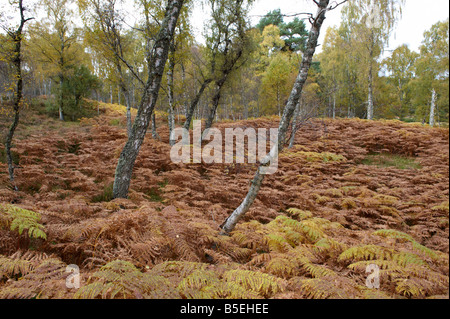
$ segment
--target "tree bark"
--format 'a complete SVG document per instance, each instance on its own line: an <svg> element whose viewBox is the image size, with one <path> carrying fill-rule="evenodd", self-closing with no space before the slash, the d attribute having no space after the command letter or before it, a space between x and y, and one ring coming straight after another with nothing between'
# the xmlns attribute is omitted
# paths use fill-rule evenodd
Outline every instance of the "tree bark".
<svg viewBox="0 0 450 319"><path fill-rule="evenodd" d="M10 127L7 134L5 144L5 148L7 160L9 177L15 191L18 191L15 181L14 174L15 168L11 150L13 138L20 119L20 109L23 103L23 88L22 65L22 59L21 52L22 48L23 30L25 23L32 18L25 19L24 14L25 9L24 9L22 0L19 0L18 5L21 18L19 27L15 32L8 31L8 35L12 40L14 44L14 48L12 62L14 68L17 81L15 90L13 107L14 113L13 122Z"/></svg>
<svg viewBox="0 0 450 319"><path fill-rule="evenodd" d="M59 87L59 91L60 89L59 96L59 119L60 121L64 121L63 104L64 106L64 96L63 92L64 88L64 76L61 74L59 77L59 82L60 80Z"/></svg>
<svg viewBox="0 0 450 319"><path fill-rule="evenodd" d="M369 120L373 120L374 116L373 92L373 69L374 47L374 37L373 30L372 30L370 38L371 40L370 49L369 60L370 58L369 64L368 85L368 98L367 105L368 103L367 110L367 119Z"/></svg>
<svg viewBox="0 0 450 319"><path fill-rule="evenodd" d="M152 114L151 118L152 120L152 138L156 140L160 140L160 137L158 133L157 132L156 115L155 110Z"/></svg>
<svg viewBox="0 0 450 319"><path fill-rule="evenodd" d="M208 118L207 118L204 131L206 132L207 130L211 128L215 118L222 94L222 90L224 86L229 73L225 76L217 82L216 83L216 88L215 93L212 100L212 105L209 111Z"/></svg>
<svg viewBox="0 0 450 319"><path fill-rule="evenodd" d="M332 115L333 119L336 119L336 93L333 93L333 113Z"/></svg>
<svg viewBox="0 0 450 319"><path fill-rule="evenodd" d="M434 127L435 125L435 119L436 107L436 103L437 95L435 90L433 87L432 91L432 95L430 113L430 118L429 123L431 127Z"/></svg>
<svg viewBox="0 0 450 319"><path fill-rule="evenodd" d="M298 124L298 120L300 113L301 106L301 102L300 100L296 107L292 124L292 135L290 140L289 149L292 149L294 145L295 140L295 136L298 129L297 122Z"/></svg>
<svg viewBox="0 0 450 319"><path fill-rule="evenodd" d="M201 87L192 101L186 113L186 120L183 126L185 130L189 130L192 120L195 111L204 92L209 85L213 80L211 79L207 79L202 83Z"/></svg>
<svg viewBox="0 0 450 319"><path fill-rule="evenodd" d="M172 56L169 60L168 73L167 71L168 100L169 105L168 114L168 121L170 141L169 142L171 146L172 146L176 144L176 140L173 139L173 134L172 134L175 128L175 124L174 103L174 74L175 64L173 58L173 53L175 52L172 52Z"/></svg>
<svg viewBox="0 0 450 319"><path fill-rule="evenodd" d="M321 0L316 2L318 6L318 11L313 21L312 27L310 32L307 46L300 69L299 74L296 80L288 101L279 124L279 130L278 134L279 138L277 148L277 153L282 151L285 143L286 134L296 108L301 97L302 91L307 79L309 70L311 66L312 60L317 46L321 28L325 19L325 15L330 0ZM248 211L256 198L261 187L264 177L264 168L271 159L274 153L272 150L270 155L263 160L258 168L254 178L251 184L250 189L244 200L241 204L225 221L221 227L223 236L231 233L239 221Z"/></svg>
<svg viewBox="0 0 450 319"><path fill-rule="evenodd" d="M150 71L143 95L131 133L119 159L115 174L115 179L113 189L113 198L127 198L131 181L134 164L146 135L156 103L158 98L160 86L168 56L170 44L173 38L175 29L184 1L185 0L170 0L167 5L165 15L158 34L155 39L155 42L150 54Z"/></svg>

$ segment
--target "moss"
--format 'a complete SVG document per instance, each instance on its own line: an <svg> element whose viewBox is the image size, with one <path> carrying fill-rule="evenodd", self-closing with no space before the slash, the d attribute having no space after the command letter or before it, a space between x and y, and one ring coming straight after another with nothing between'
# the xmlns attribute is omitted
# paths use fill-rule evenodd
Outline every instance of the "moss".
<svg viewBox="0 0 450 319"><path fill-rule="evenodd" d="M359 163L363 165L376 166L380 168L385 168L392 167L403 170L408 170L413 169L418 170L422 169L422 165L416 161L416 158L395 154L383 153L381 154L370 154Z"/></svg>

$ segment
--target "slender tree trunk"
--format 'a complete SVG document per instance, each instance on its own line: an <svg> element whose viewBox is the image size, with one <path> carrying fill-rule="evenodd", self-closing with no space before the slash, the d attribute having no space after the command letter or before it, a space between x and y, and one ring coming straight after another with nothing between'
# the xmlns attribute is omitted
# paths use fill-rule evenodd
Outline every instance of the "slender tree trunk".
<svg viewBox="0 0 450 319"><path fill-rule="evenodd" d="M131 108L131 98L129 93L126 89L123 93L125 97L126 103L126 109L127 127L127 136L129 136L131 135L132 127Z"/></svg>
<svg viewBox="0 0 450 319"><path fill-rule="evenodd" d="M229 72L227 72L220 80L216 82L216 88L215 93L212 100L212 105L209 111L209 113L206 122L204 131L205 131L209 130L212 126L213 123L216 116L216 115L222 94L222 90L225 84L228 77Z"/></svg>
<svg viewBox="0 0 450 319"><path fill-rule="evenodd" d="M437 95L435 90L433 87L432 91L432 95L430 113L430 118L429 122L431 127L434 127L435 125L435 116Z"/></svg>
<svg viewBox="0 0 450 319"><path fill-rule="evenodd" d="M121 96L120 92L121 94L120 84L118 84L117 89L118 93L117 91L117 104L120 105L121 105Z"/></svg>
<svg viewBox="0 0 450 319"><path fill-rule="evenodd" d="M241 204L227 219L222 226L222 235L228 235L233 230L241 218L246 214L256 198L261 187L264 177L264 169L268 162L272 161L272 156L283 150L287 131L297 106L301 97L302 91L307 79L309 70L311 66L313 56L317 47L321 28L325 19L325 15L330 0L321 0L316 2L319 8L312 25L306 49L297 79L292 90L279 125L277 152L271 151L270 155L263 160L258 168L247 195Z"/></svg>
<svg viewBox="0 0 450 319"><path fill-rule="evenodd" d="M158 97L165 66L168 56L170 44L174 35L175 28L184 2L184 0L169 0L167 5L164 19L162 23L158 34L155 39L155 43L151 51L151 66L149 75L141 102L131 133L125 146L120 156L116 170L113 191L113 198L127 198L131 181L134 164L146 135Z"/></svg>
<svg viewBox="0 0 450 319"><path fill-rule="evenodd" d="M183 112L187 119L188 115L188 100L187 91L185 88L183 91L183 105L184 109ZM185 67L183 62L181 62L182 78L183 87L186 87L186 74Z"/></svg>
<svg viewBox="0 0 450 319"><path fill-rule="evenodd" d="M201 87L192 101L188 109L187 110L186 116L186 120L183 126L185 130L189 130L195 110L196 110L201 98L201 97L206 89L212 81L212 79L207 79L202 83Z"/></svg>
<svg viewBox="0 0 450 319"><path fill-rule="evenodd" d="M169 142L171 146L175 145L176 142L177 141L173 139L173 134L172 134L175 128L174 102L174 72L175 64L172 56L169 60L169 65L167 74L167 78L168 84L167 82L168 90L168 101L169 105L168 116L168 123L170 135L170 142Z"/></svg>
<svg viewBox="0 0 450 319"><path fill-rule="evenodd" d="M333 93L333 116L332 114L333 119L336 119L336 93Z"/></svg>
<svg viewBox="0 0 450 319"><path fill-rule="evenodd" d="M156 112L154 111L151 117L152 121L152 125L151 129L152 133L152 138L156 140L160 140L160 137L158 133L157 132L156 116Z"/></svg>
<svg viewBox="0 0 450 319"><path fill-rule="evenodd" d="M25 19L24 14L25 10L23 6L22 0L19 0L18 5L21 18L19 28L14 32L8 30L8 34L14 43L14 47L12 63L15 71L15 76L17 80L14 95L14 101L13 105L14 115L13 122L10 127L7 134L5 144L5 148L7 160L9 177L12 185L15 191L18 191L15 181L14 174L15 168L11 150L13 138L20 119L20 109L23 103L23 89L22 66L22 58L21 54L23 34L22 32L26 22L31 19Z"/></svg>
<svg viewBox="0 0 450 319"><path fill-rule="evenodd" d="M61 74L59 77L60 82L59 85L59 91L60 89L59 96L59 119L60 121L64 121L63 104L64 106L64 96L63 92L64 88L64 76Z"/></svg>

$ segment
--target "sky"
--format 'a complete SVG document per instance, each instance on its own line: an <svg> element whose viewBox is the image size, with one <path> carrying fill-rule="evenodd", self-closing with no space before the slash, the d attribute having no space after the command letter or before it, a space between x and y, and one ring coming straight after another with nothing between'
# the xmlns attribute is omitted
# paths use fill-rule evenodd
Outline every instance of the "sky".
<svg viewBox="0 0 450 319"><path fill-rule="evenodd" d="M405 0L402 17L389 43L389 47L385 48L385 55L389 55L390 52L402 44L407 44L411 50L418 52L422 41L424 32L430 29L432 25L439 21L442 21L449 18L449 4L448 0ZM283 14L290 14L304 12L316 13L316 7L312 0L256 0L249 16L255 26L263 15L274 9L281 9ZM198 41L202 43L201 36L208 14L203 11L199 1L196 1L191 21ZM338 26L340 23L342 5L335 10L327 13L327 18L324 24L319 41L319 43L323 43L325 36L327 27ZM2 17L10 20L14 13L8 12L10 8L8 0L0 0L0 21L1 23L2 13L6 14ZM135 20L135 15L133 12L133 5L127 5L130 20ZM39 2L39 0L27 0L28 3ZM125 3L133 4L133 0L125 0ZM321 47L318 47L317 53L321 51ZM306 20L307 28L309 23ZM290 21L287 17L285 21ZM343 0L335 0L339 2ZM332 0L331 3L336 2Z"/></svg>
<svg viewBox="0 0 450 319"><path fill-rule="evenodd" d="M448 0L405 0L402 17L390 41L389 46L386 51L393 50L403 44L408 44L410 49L418 52L422 41L424 32L430 29L432 25L439 21L443 21L449 17L449 4ZM316 6L312 0L256 0L250 13L252 22L256 25L260 18L268 12L280 8L283 14L287 14L303 12L307 12L316 13ZM340 23L342 6L327 14L327 18L324 24L319 43L323 43L327 27L338 26ZM193 23L195 29L199 34L202 31L204 22L203 18L205 15L198 5L194 12ZM317 51L320 52L320 46Z"/></svg>

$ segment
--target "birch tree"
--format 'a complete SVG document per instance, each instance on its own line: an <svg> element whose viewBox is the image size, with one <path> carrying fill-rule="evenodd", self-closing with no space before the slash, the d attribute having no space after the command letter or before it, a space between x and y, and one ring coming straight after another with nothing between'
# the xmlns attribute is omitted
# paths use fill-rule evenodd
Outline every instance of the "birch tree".
<svg viewBox="0 0 450 319"><path fill-rule="evenodd" d="M225 85L232 72L240 67L249 41L247 32L248 26L246 19L249 6L253 0L208 0L211 6L212 15L211 28L210 34L207 37L207 41L212 48L214 57L215 56L214 67L215 72L214 79L215 88L212 100L212 104L207 117L205 127L205 132L211 128L216 115Z"/></svg>
<svg viewBox="0 0 450 319"><path fill-rule="evenodd" d="M14 94L13 101L13 121L8 131L5 143L5 147L10 181L16 191L18 190L14 180L14 174L15 168L11 151L13 138L20 119L20 112L23 105L23 87L22 64L23 59L22 54L22 46L24 35L24 28L26 23L33 18L26 18L25 13L26 9L23 4L23 0L12 1L11 3L18 11L20 18L17 28L2 23L2 27L7 35L6 41L9 43L3 43L2 47L7 49L6 52L2 52L1 59L6 61L12 65L14 74L13 78L16 82L13 89Z"/></svg>
<svg viewBox="0 0 450 319"><path fill-rule="evenodd" d="M416 60L415 67L416 78L413 84L414 94L414 102L416 109L416 116L425 123L435 117L440 116L440 112L444 112L448 115L448 95L449 89L448 85L449 75L449 19L445 21L441 21L433 25L430 30L426 30L420 49L420 57ZM432 111L435 113L431 116Z"/></svg>
<svg viewBox="0 0 450 319"><path fill-rule="evenodd" d="M148 57L149 73L135 120L129 138L122 151L116 169L113 190L113 194L114 198L127 198L131 181L132 174L135 162L138 155L148 129L151 119L151 117L157 102L162 79L169 52L170 47L181 10L185 1L183 0L168 0L163 19L160 25L158 33L154 39L154 43L152 47L148 46Z"/></svg>
<svg viewBox="0 0 450 319"><path fill-rule="evenodd" d="M377 61L379 57L388 43L395 26L398 20L401 16L402 10L405 0L355 0L349 2L344 11L344 21L349 24L353 34L354 48L358 50L367 63L367 119L372 120L374 117L374 79L377 69L376 70Z"/></svg>
<svg viewBox="0 0 450 319"><path fill-rule="evenodd" d="M342 3L336 3L330 6L330 0L322 0L318 1L314 0L317 6L317 14L309 16L312 24L306 48L300 68L299 73L292 90L279 124L278 137L278 143L272 149L269 155L262 160L252 181L249 191L241 204L225 221L221 226L223 235L228 235L235 227L239 221L248 211L254 202L257 196L263 182L265 169L279 152L283 151L286 141L286 136L297 106L302 95L303 88L308 77L308 73L312 63L312 60L316 50L321 29L325 20L327 12L332 10Z"/></svg>
<svg viewBox="0 0 450 319"><path fill-rule="evenodd" d="M80 55L80 47L76 45L78 37L77 29L74 28L72 23L73 13L70 7L72 0L45 0L41 3L45 6L47 16L43 23L38 23L31 28L32 37L31 41L38 58L48 67L53 76L55 76L59 87L57 100L60 121L64 121L64 101L65 103L64 88L65 82L71 69L78 64Z"/></svg>

